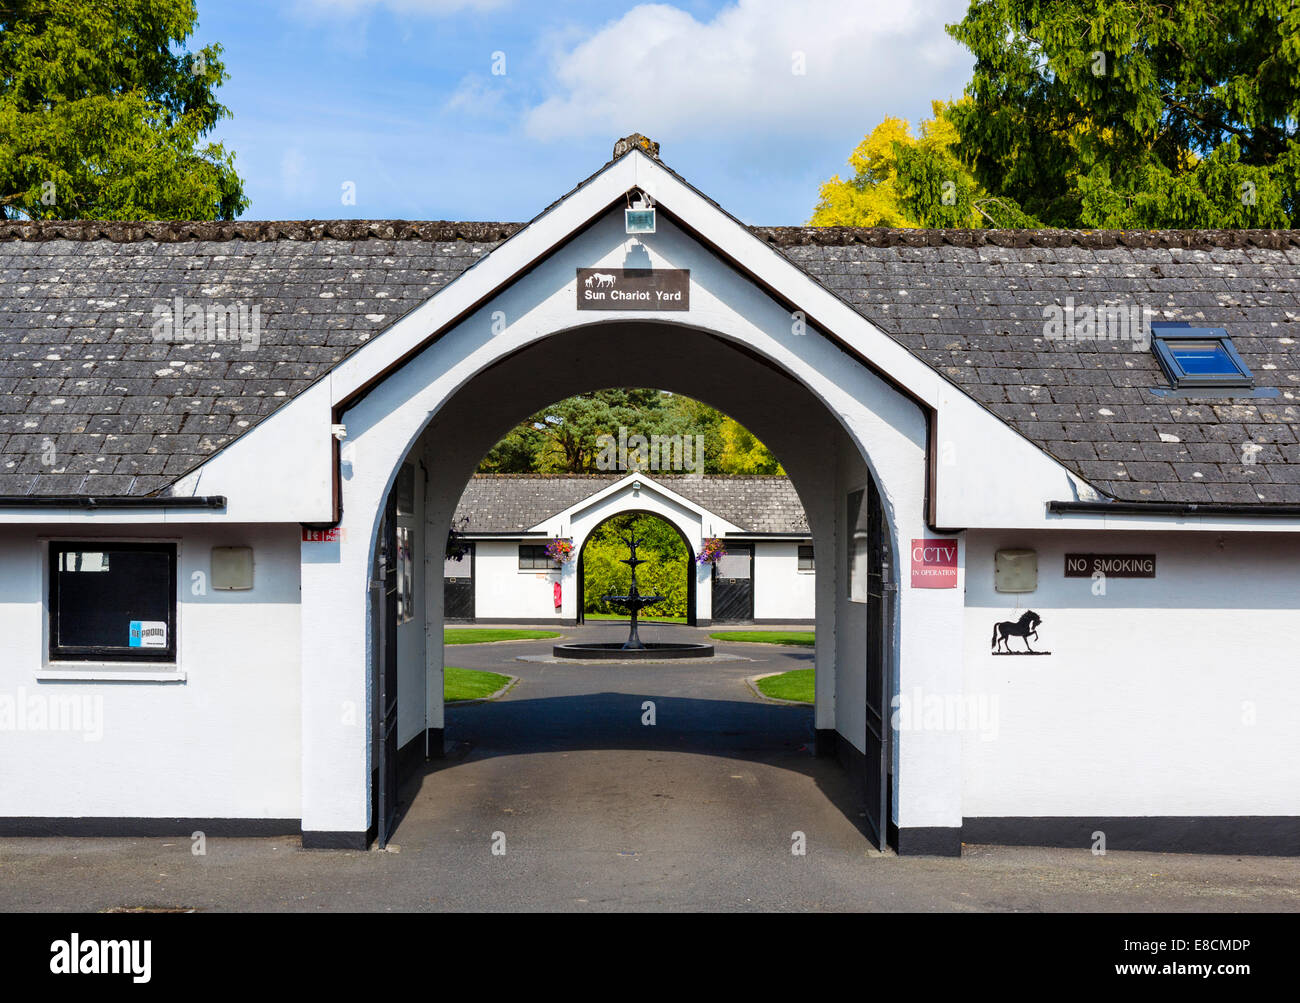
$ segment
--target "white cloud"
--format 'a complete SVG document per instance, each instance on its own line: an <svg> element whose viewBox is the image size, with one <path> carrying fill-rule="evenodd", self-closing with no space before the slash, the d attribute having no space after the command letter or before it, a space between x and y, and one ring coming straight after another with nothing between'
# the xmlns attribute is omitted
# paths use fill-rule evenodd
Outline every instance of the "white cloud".
<svg viewBox="0 0 1300 1003"><path fill-rule="evenodd" d="M969 75L972 57L944 33L944 25L962 19L967 0L872 0L847 4L840 0L738 0L704 23L670 4L642 4L556 55L554 92L526 115L527 132L540 139L595 135L613 138L636 130L666 142L721 136L773 141L838 133L848 128L861 135L887 115L928 114L929 99L956 97ZM806 73L795 73L801 59Z"/></svg>

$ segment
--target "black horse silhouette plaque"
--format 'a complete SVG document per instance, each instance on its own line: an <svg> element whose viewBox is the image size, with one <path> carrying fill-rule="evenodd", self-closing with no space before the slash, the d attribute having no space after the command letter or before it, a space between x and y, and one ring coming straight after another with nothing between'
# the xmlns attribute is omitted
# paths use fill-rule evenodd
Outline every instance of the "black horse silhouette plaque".
<svg viewBox="0 0 1300 1003"><path fill-rule="evenodd" d="M1037 628L1042 624L1042 618L1035 612L1031 610L1026 612L1016 621L1002 621L994 625L992 639L992 653L996 655L1051 655L1050 651L1033 650L1030 645L1030 638L1038 640ZM1013 649L1010 644L1011 637L1018 637L1023 640L1024 650Z"/></svg>

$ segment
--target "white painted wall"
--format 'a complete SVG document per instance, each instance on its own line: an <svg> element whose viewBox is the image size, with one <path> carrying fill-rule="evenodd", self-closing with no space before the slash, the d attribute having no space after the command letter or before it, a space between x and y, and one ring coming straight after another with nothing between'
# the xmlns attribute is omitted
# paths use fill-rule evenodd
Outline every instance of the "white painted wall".
<svg viewBox="0 0 1300 1003"><path fill-rule="evenodd" d="M93 525L72 531L66 526L3 527L0 537L0 695L45 701L70 698L102 706L102 736L86 741L87 732L0 730L0 816L298 818L300 813L300 632L298 527L238 525L148 529ZM146 539L178 542L177 665L144 669L162 679L180 672L183 680L98 682L84 678L95 669L83 663L46 664L45 615L48 548L41 535L67 539ZM194 593L194 572L208 573L213 546L251 546L254 551L254 587L251 591ZM63 680L37 679L58 672Z"/></svg>
<svg viewBox="0 0 1300 1003"><path fill-rule="evenodd" d="M964 694L997 707L996 727L972 728L963 733L963 807L967 817L1013 816L1300 815L1300 690L1295 646L1300 635L1300 536L1247 537L1196 533L968 533L967 549ZM1093 595L1091 580L1063 577L1065 552L1156 554L1156 579L1109 579L1104 596ZM993 554L1001 547L1028 547L1038 550L1038 589L1024 596L998 594L993 587ZM990 655L993 623L1016 618L1030 608L1044 619L1033 647L1053 653L1040 657Z"/></svg>
<svg viewBox="0 0 1300 1003"><path fill-rule="evenodd" d="M563 619L565 611L555 609L553 601L553 585L558 579L561 583L563 603L568 607L574 603L576 562L571 562L559 571L523 570L518 568L518 541L477 541L475 559L475 618L518 619ZM546 539L539 539L530 543L544 544Z"/></svg>
<svg viewBox="0 0 1300 1003"><path fill-rule="evenodd" d="M782 541L759 541L754 546L754 614L756 619L777 620L800 620L813 618L815 613L815 573L798 571L798 543Z"/></svg>

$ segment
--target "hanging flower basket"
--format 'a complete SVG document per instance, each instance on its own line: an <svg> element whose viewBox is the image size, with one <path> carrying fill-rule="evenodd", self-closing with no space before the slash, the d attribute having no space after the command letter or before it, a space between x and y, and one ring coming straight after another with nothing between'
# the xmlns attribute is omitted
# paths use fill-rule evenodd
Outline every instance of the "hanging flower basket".
<svg viewBox="0 0 1300 1003"><path fill-rule="evenodd" d="M462 534L468 523L468 517L463 517L454 523L449 530L446 547L446 558L459 561L464 558L470 551L470 543Z"/></svg>
<svg viewBox="0 0 1300 1003"><path fill-rule="evenodd" d="M552 562L561 565L566 564L573 558L574 550L572 539L564 538L556 538L549 541L545 547L545 552Z"/></svg>
<svg viewBox="0 0 1300 1003"><path fill-rule="evenodd" d="M701 550L696 559L697 563L702 565L706 564L713 565L726 554L723 541L718 538L704 538Z"/></svg>

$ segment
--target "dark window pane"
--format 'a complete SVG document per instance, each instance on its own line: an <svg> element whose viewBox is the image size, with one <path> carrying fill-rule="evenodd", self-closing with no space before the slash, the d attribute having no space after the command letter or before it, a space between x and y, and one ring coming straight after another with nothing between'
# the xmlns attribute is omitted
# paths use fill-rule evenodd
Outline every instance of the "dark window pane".
<svg viewBox="0 0 1300 1003"><path fill-rule="evenodd" d="M814 558L813 547L808 545L800 545L798 548L798 570L814 570Z"/></svg>
<svg viewBox="0 0 1300 1003"><path fill-rule="evenodd" d="M173 553L162 549L110 549L84 550L69 547L56 553L54 639L56 648L82 648L163 649L172 647L173 596L172 569ZM132 645L131 623L146 622L166 625L162 632L146 630Z"/></svg>

